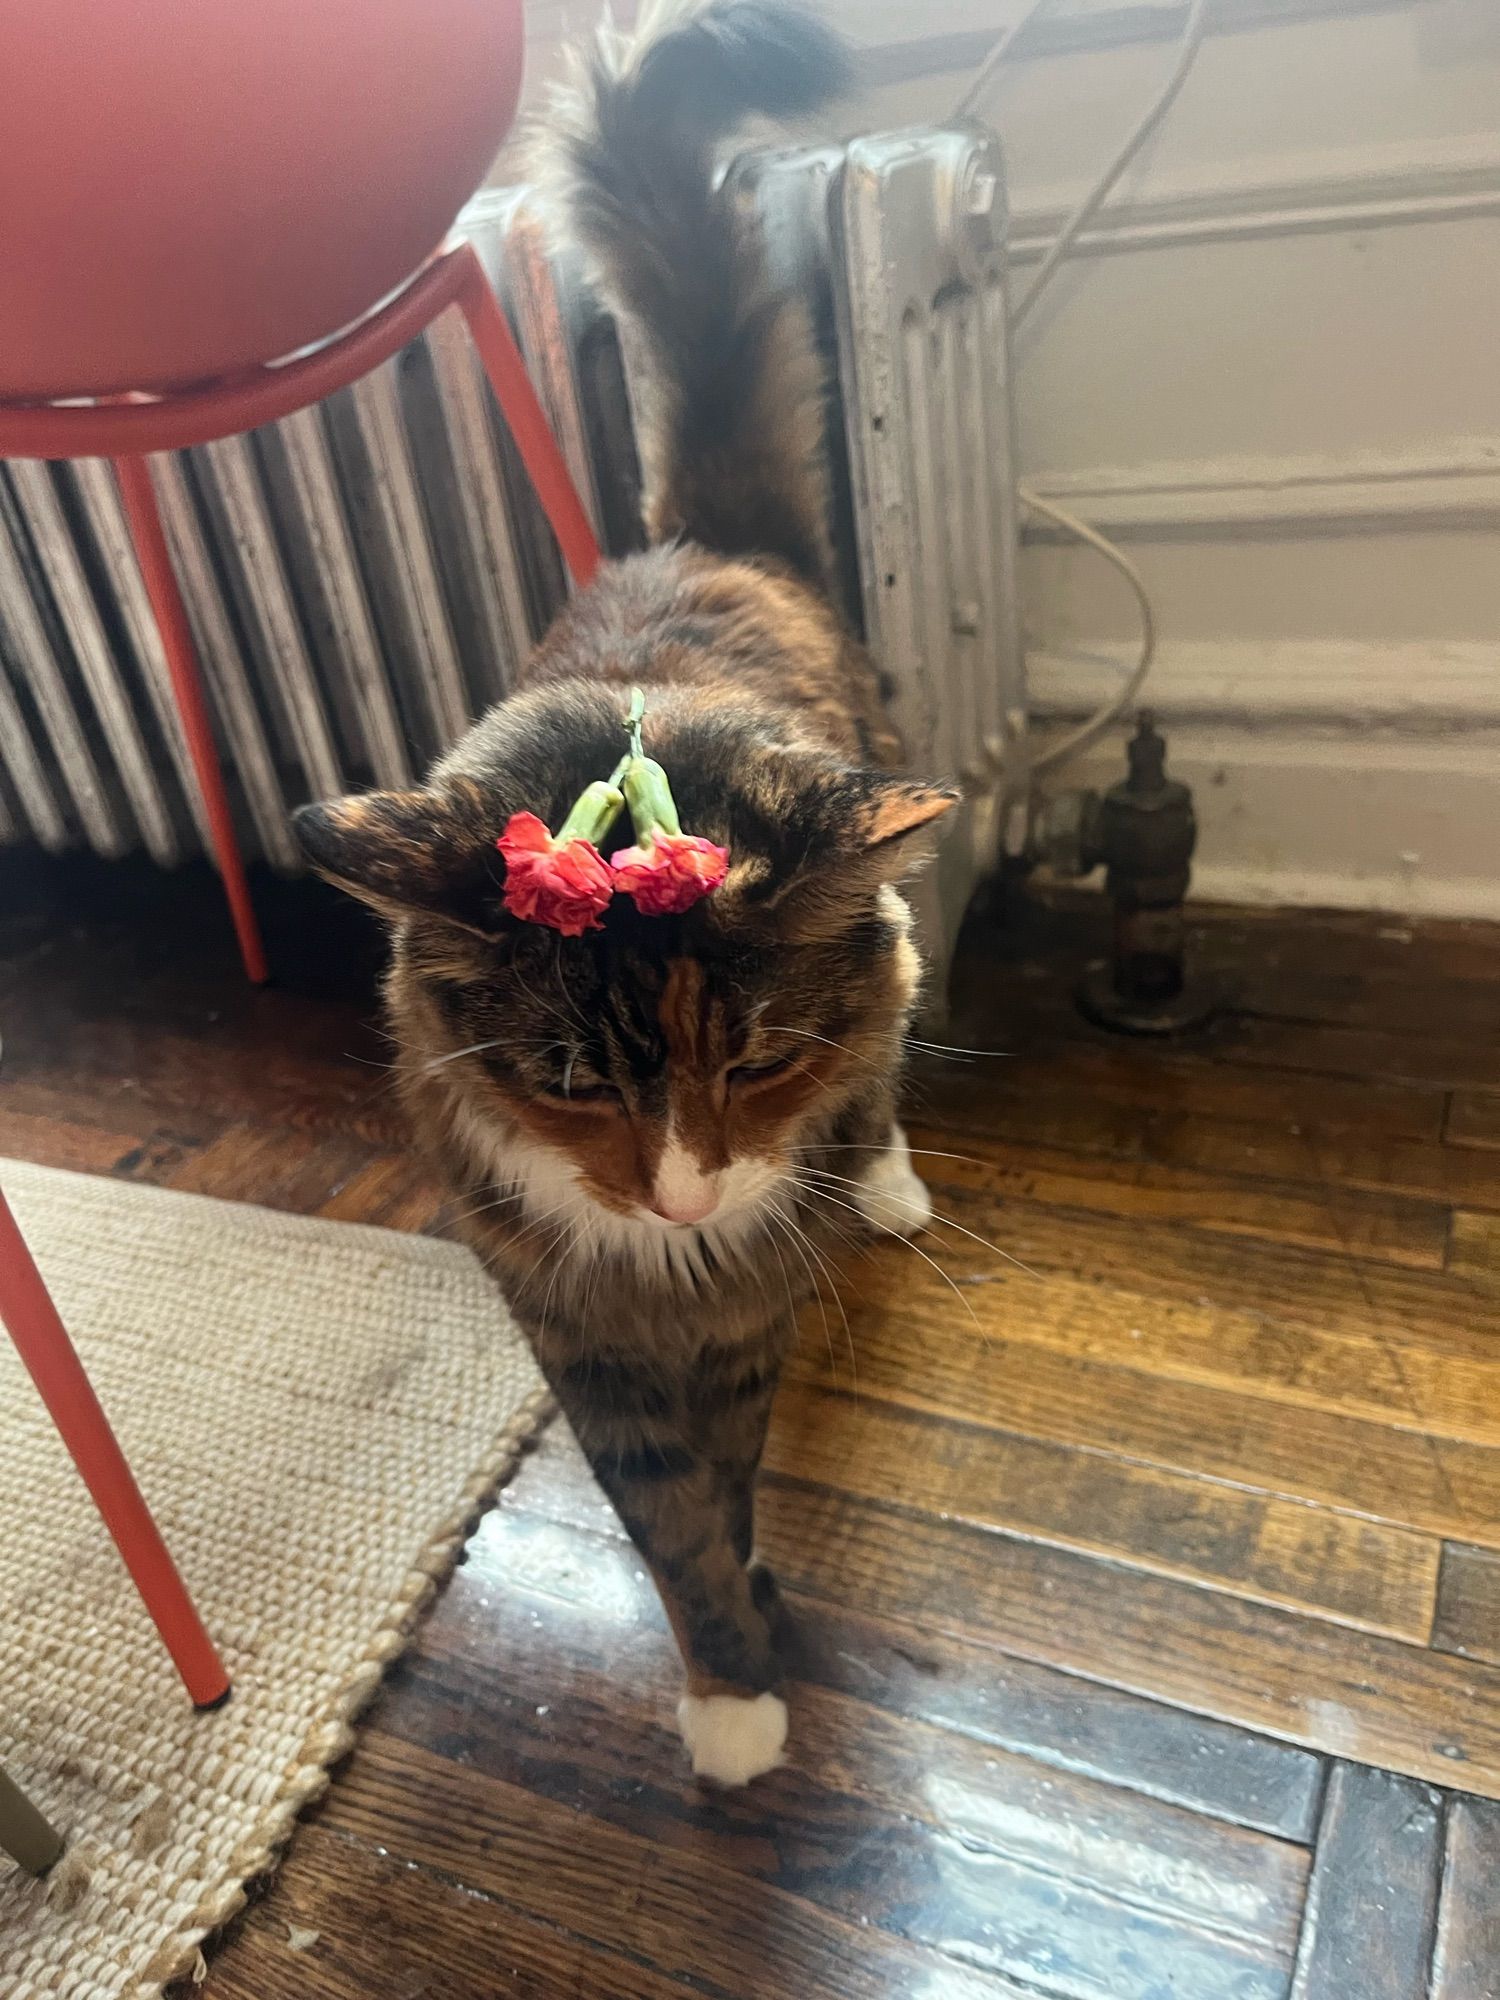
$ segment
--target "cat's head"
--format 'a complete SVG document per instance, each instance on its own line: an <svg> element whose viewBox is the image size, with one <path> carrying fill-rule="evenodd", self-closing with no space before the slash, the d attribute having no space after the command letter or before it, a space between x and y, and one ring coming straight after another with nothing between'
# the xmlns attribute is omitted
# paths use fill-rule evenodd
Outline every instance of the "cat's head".
<svg viewBox="0 0 1500 2000"><path fill-rule="evenodd" d="M312 865L392 919L398 950L391 990L404 1065L435 1079L471 1146L486 1133L497 1168L539 1195L582 1196L609 1216L652 1230L692 1227L754 1209L795 1165L800 1147L891 1076L919 974L904 905L892 885L918 861L924 834L952 802L948 791L901 777L852 769L793 732L778 711L688 686L651 691L643 747L667 768L684 828L729 848L730 872L717 892L680 917L647 916L617 895L597 931L574 939L513 917L503 907L504 868L495 839L513 811L530 810L555 829L586 784L610 771L624 745L625 689L566 681L535 689L490 712L417 791L361 795L303 810L297 828ZM625 820L603 844L605 853L633 839Z"/></svg>

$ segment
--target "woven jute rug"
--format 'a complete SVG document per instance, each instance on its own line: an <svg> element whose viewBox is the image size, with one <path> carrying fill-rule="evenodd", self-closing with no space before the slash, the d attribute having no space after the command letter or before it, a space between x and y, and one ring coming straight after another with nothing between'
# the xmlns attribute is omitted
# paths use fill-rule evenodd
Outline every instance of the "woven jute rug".
<svg viewBox="0 0 1500 2000"><path fill-rule="evenodd" d="M0 1332L0 1761L69 1837L68 1849L45 1882L28 1880L0 1857L0 1994L7 2000L143 2000L199 1964L199 1944L240 1907L245 1882L266 1869L351 1739L351 1723L456 1554L465 1529L548 1411L535 1366L476 1261L459 1246L0 1161L2 1185L234 1681L233 1697L217 1712L195 1714L22 1367Z"/></svg>

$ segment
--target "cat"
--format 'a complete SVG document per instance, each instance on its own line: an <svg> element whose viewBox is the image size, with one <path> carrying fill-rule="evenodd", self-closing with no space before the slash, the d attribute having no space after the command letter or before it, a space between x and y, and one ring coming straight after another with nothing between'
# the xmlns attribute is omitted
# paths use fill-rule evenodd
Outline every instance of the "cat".
<svg viewBox="0 0 1500 2000"><path fill-rule="evenodd" d="M911 1233L931 1215L894 1112L903 1041L921 972L899 883L919 861L954 793L905 775L874 665L833 607L822 474L820 381L800 309L776 293L713 175L713 149L753 114L800 115L836 96L847 78L845 45L814 16L780 0L710 0L660 15L631 42L601 38L552 112L545 139L570 228L651 369L641 440L649 548L603 566L562 612L501 702L410 792L364 794L303 809L296 824L311 865L388 918L393 952L384 990L405 1103L455 1202L462 1231L497 1279L586 1455L657 1584L686 1667L679 1726L699 1778L737 1786L780 1762L789 1726L776 1653L776 1584L755 1556L753 1488L778 1377L820 1263L855 1224ZM729 850L723 886L682 915L649 916L616 895L597 930L571 937L508 913L496 835L523 809L556 828L584 787L617 765L633 688L644 691L643 749L667 771L683 826Z"/></svg>

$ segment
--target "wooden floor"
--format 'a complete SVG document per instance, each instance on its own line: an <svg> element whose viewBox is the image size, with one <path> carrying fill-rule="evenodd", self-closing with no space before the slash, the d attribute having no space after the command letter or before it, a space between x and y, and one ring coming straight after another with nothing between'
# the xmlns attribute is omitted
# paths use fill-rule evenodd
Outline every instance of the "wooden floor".
<svg viewBox="0 0 1500 2000"><path fill-rule="evenodd" d="M910 1129L946 1223L921 1242L850 1257L840 1303L812 1311L770 1449L761 1534L792 1601L793 1746L788 1768L739 1797L701 1795L687 1779L671 1726L674 1655L643 1571L556 1428L489 1517L277 1880L214 1955L205 2000L1004 2000L1496 2000L1500 1993L1500 1591L1500 933L1312 916L1204 915L1199 956L1235 982L1234 1008L1198 1040L1163 1048L1114 1041L1079 1024L1068 996L1098 919L1035 911L1023 926L979 927L965 956L953 1042L1006 1054L929 1058L914 1077ZM244 990L205 880L33 865L0 881L0 1152L331 1216L423 1229L437 1204L405 1147L369 1016L370 934L307 886L271 897L278 989Z"/></svg>

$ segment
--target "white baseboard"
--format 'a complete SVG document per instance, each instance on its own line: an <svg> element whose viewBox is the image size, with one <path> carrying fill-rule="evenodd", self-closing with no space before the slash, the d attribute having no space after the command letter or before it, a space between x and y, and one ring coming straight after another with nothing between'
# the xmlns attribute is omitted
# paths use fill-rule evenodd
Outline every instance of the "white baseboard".
<svg viewBox="0 0 1500 2000"><path fill-rule="evenodd" d="M1309 722L1290 727L1244 712L1167 724L1170 771L1192 785L1200 833L1192 893L1206 900L1346 908L1500 920L1500 728L1493 719L1428 734L1359 723ZM1123 774L1122 738L1058 772L1056 784L1107 785ZM1051 729L1043 723L1038 738L1044 744Z"/></svg>

